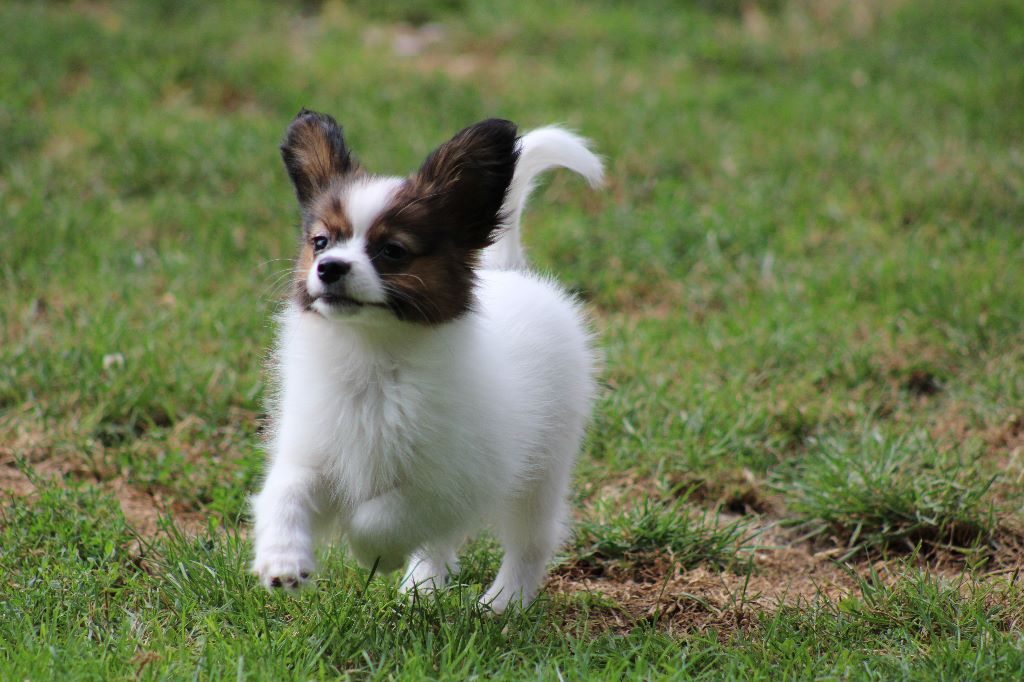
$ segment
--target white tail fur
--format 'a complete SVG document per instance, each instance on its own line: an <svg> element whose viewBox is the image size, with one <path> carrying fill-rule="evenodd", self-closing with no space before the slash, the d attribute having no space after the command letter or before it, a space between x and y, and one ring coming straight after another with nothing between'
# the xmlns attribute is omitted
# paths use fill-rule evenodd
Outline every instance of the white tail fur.
<svg viewBox="0 0 1024 682"><path fill-rule="evenodd" d="M558 126L548 126L531 131L520 138L519 145L520 153L514 175L505 199L503 210L507 217L503 232L497 242L484 251L483 266L490 269L519 269L527 266L520 236L520 220L528 198L535 185L536 178L543 172L555 167L563 167L582 175L593 188L600 185L603 178L603 169L601 161L589 148L589 141Z"/></svg>

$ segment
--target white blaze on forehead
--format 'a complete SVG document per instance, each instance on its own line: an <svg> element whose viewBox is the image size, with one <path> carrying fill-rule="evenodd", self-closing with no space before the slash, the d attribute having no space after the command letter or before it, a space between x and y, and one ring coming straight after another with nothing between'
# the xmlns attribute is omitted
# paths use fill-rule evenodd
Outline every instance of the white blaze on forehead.
<svg viewBox="0 0 1024 682"><path fill-rule="evenodd" d="M353 230L353 235L359 237L364 236L376 219L390 203L397 189L403 182L402 178L388 177L386 178L372 178L350 184L346 189L343 198L343 206Z"/></svg>

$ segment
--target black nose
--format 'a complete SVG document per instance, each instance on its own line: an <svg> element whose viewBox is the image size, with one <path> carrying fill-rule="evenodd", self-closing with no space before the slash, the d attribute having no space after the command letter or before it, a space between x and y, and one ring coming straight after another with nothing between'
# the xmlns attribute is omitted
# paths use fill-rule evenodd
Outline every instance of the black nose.
<svg viewBox="0 0 1024 682"><path fill-rule="evenodd" d="M342 260L324 259L319 262L317 266L317 271L319 279L326 284L332 284L336 282L351 269L351 263Z"/></svg>

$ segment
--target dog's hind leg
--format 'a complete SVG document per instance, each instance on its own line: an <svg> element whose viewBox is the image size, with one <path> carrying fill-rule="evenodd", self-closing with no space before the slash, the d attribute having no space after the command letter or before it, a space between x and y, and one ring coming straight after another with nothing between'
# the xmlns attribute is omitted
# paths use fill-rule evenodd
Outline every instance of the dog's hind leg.
<svg viewBox="0 0 1024 682"><path fill-rule="evenodd" d="M458 573L459 566L456 552L462 540L451 540L433 541L413 553L407 565L406 571L399 589L402 593L429 592L446 587L450 576Z"/></svg>
<svg viewBox="0 0 1024 682"><path fill-rule="evenodd" d="M566 499L570 473L571 461L558 464L558 470L550 472L546 478L536 481L522 494L507 500L497 522L497 531L505 553L495 581L481 599L481 603L496 612L503 612L511 603L525 608L536 597L545 576L547 564L567 536L569 507Z"/></svg>

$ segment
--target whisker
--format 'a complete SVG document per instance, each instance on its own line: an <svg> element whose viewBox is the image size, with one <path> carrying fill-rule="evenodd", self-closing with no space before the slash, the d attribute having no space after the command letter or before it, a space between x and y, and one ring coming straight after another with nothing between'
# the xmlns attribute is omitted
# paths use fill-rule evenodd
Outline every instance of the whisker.
<svg viewBox="0 0 1024 682"><path fill-rule="evenodd" d="M293 276L301 272L300 268L291 268L269 275L270 281L264 285L261 291L261 296L269 295L275 297L280 296L291 282Z"/></svg>
<svg viewBox="0 0 1024 682"><path fill-rule="evenodd" d="M404 212L413 206L432 198L444 195L446 191L446 189L426 195L418 196L404 205L399 211L392 216L394 218L401 216Z"/></svg>
<svg viewBox="0 0 1024 682"><path fill-rule="evenodd" d="M296 268L288 269L276 272L269 275L274 281L278 281L282 278L287 276L296 274L300 272L300 269Z"/></svg>
<svg viewBox="0 0 1024 682"><path fill-rule="evenodd" d="M414 299L407 293L390 285L386 282L382 282L386 291L394 295L397 299L410 305L427 321L432 321L437 318L432 318L428 311L421 306L420 303L429 303L439 318L440 310L437 305L430 302L429 300L425 301L418 301Z"/></svg>
<svg viewBox="0 0 1024 682"><path fill-rule="evenodd" d="M417 275L410 273L390 273L385 277L411 277L415 279L425 288L426 288L425 282Z"/></svg>

